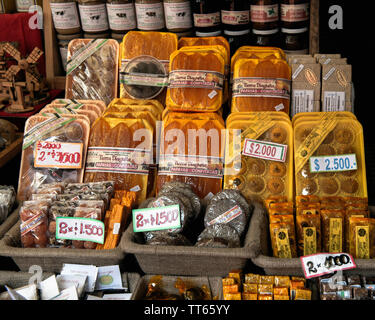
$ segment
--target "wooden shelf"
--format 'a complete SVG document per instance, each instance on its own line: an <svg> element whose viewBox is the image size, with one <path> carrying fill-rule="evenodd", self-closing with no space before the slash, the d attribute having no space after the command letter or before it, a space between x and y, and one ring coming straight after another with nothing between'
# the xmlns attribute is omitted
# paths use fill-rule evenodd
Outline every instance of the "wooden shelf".
<svg viewBox="0 0 375 320"><path fill-rule="evenodd" d="M23 134L22 133L18 133L17 135L17 139L4 150L0 153L0 168L1 168L5 165L17 155L22 149L23 138Z"/></svg>

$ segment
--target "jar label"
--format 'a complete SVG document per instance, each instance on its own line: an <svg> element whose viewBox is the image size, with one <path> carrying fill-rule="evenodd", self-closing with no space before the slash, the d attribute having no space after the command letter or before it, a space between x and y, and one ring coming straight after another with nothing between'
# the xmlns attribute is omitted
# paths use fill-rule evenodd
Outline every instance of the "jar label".
<svg viewBox="0 0 375 320"><path fill-rule="evenodd" d="M172 3L164 2L164 8L166 24L167 29L188 29L192 28L192 21L190 1L180 2Z"/></svg>
<svg viewBox="0 0 375 320"><path fill-rule="evenodd" d="M89 147L87 153L86 168L86 172L97 172L120 173L127 173L145 175L149 175L149 165L152 161L152 151L150 150L126 148L98 147Z"/></svg>
<svg viewBox="0 0 375 320"><path fill-rule="evenodd" d="M28 12L30 6L36 5L35 4L34 0L17 0L16 4L17 6L17 11L20 12Z"/></svg>
<svg viewBox="0 0 375 320"><path fill-rule="evenodd" d="M80 26L79 17L77 7L75 2L70 2L66 3L50 3L51 11L55 29L66 29L79 28Z"/></svg>
<svg viewBox="0 0 375 320"><path fill-rule="evenodd" d="M251 21L253 22L260 23L277 22L279 19L279 9L278 4L273 4L275 5L251 5Z"/></svg>
<svg viewBox="0 0 375 320"><path fill-rule="evenodd" d="M237 25L244 25L249 24L250 20L250 12L249 10L243 11L228 11L222 10L221 13L222 24Z"/></svg>
<svg viewBox="0 0 375 320"><path fill-rule="evenodd" d="M125 4L111 4L107 3L107 10L110 29L115 30L131 30L136 28L136 20L134 4L133 3Z"/></svg>
<svg viewBox="0 0 375 320"><path fill-rule="evenodd" d="M157 30L165 28L164 17L164 13L163 6L162 2L151 4L135 4L137 21L138 29L143 30Z"/></svg>
<svg viewBox="0 0 375 320"><path fill-rule="evenodd" d="M199 70L172 70L169 75L169 88L192 88L215 89L222 90L224 81L224 75L218 72Z"/></svg>
<svg viewBox="0 0 375 320"><path fill-rule="evenodd" d="M233 97L262 97L277 98L290 99L290 80L284 79L255 78L249 77L241 77L233 80Z"/></svg>
<svg viewBox="0 0 375 320"><path fill-rule="evenodd" d="M298 22L305 21L309 20L310 15L309 10L309 3L304 3L306 4L292 4L294 5L281 4L281 21L288 22Z"/></svg>
<svg viewBox="0 0 375 320"><path fill-rule="evenodd" d="M202 14L193 14L194 20L194 26L197 27L212 27L220 25L221 21L220 12L214 12L216 13Z"/></svg>
<svg viewBox="0 0 375 320"><path fill-rule="evenodd" d="M109 28L107 15L106 4L100 4L98 5L79 5L79 9L82 25L83 31L88 32L98 32L107 31Z"/></svg>

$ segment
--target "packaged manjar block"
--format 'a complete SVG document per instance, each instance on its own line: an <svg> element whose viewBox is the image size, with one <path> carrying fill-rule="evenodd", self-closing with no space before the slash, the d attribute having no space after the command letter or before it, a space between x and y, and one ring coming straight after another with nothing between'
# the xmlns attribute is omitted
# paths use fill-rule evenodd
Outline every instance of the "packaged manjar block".
<svg viewBox="0 0 375 320"><path fill-rule="evenodd" d="M250 120L237 120L227 123L226 152L226 158L224 182L224 188L229 189L235 189L240 191L248 201L257 201L262 204L265 199L274 196L285 196L289 201L293 201L293 141L291 124L289 120L274 118L266 112L257 114L248 113Z"/></svg>
<svg viewBox="0 0 375 320"><path fill-rule="evenodd" d="M118 79L119 45L117 41L112 39L97 39L93 40L85 39L75 39L70 42L68 48L68 58L66 85L66 99L99 100L104 101L107 106L113 99L117 97Z"/></svg>
<svg viewBox="0 0 375 320"><path fill-rule="evenodd" d="M149 170L149 166L152 162L152 142L153 130L147 121L139 119L102 118L97 120L92 127L90 135L84 182L110 181L114 181L114 190L128 190L137 192L137 203L143 201L146 197Z"/></svg>
<svg viewBox="0 0 375 320"><path fill-rule="evenodd" d="M349 223L350 249L349 253L356 259L371 259L375 258L375 219L367 218L361 218L351 217L349 219Z"/></svg>
<svg viewBox="0 0 375 320"><path fill-rule="evenodd" d="M344 227L345 219L345 210L321 210L322 235L322 239L323 251L331 253L340 253L345 251L345 231Z"/></svg>
<svg viewBox="0 0 375 320"><path fill-rule="evenodd" d="M311 255L322 252L321 224L321 219L320 215L300 215L296 217L297 242L298 256L306 256Z"/></svg>
<svg viewBox="0 0 375 320"><path fill-rule="evenodd" d="M180 50L174 52L171 57L169 83L166 104L169 109L173 111L202 112L215 112L221 108L223 101L223 89L225 66L225 61L221 51L213 47L209 49L195 48L190 51Z"/></svg>
<svg viewBox="0 0 375 320"><path fill-rule="evenodd" d="M296 195L315 195L321 198L337 196L352 197L360 197L367 198L366 170L365 167L363 133L362 127L357 120L347 117L340 116L340 113L333 112L329 113L323 113L321 117L295 121L294 128L295 152L295 169ZM328 209L338 209L336 205L336 208L325 208Z"/></svg>
<svg viewBox="0 0 375 320"><path fill-rule="evenodd" d="M18 198L21 201L28 200L37 189L44 184L59 182L82 182L83 178L90 127L88 121L79 119L75 117L45 117L36 115L31 117L26 121L22 155L19 179Z"/></svg>
<svg viewBox="0 0 375 320"><path fill-rule="evenodd" d="M224 127L222 122L217 120L201 119L175 119L171 118L163 122L160 146L160 155L157 185L157 191L167 182L172 181L180 181L191 185L194 192L202 199L210 193L217 194L222 188L223 171L224 141L222 134Z"/></svg>
<svg viewBox="0 0 375 320"><path fill-rule="evenodd" d="M166 80L168 75L170 55L177 49L178 41L177 35L173 33L148 31L150 32L134 31L130 31L125 35L121 46L120 79L120 98L147 99L155 99L164 104L166 92ZM148 81L137 87L134 81L141 75L131 75L134 73L142 73L148 76L148 80L154 78L160 78L152 83ZM148 60L141 61L142 57L148 57Z"/></svg>
<svg viewBox="0 0 375 320"><path fill-rule="evenodd" d="M234 64L232 95L232 112L268 111L282 111L289 114L291 83L291 68L285 60L277 59L240 59Z"/></svg>
<svg viewBox="0 0 375 320"><path fill-rule="evenodd" d="M275 223L269 224L271 241L273 252L273 256L277 258L288 259L295 258L297 257L296 240L295 227L294 222L290 221L285 222Z"/></svg>

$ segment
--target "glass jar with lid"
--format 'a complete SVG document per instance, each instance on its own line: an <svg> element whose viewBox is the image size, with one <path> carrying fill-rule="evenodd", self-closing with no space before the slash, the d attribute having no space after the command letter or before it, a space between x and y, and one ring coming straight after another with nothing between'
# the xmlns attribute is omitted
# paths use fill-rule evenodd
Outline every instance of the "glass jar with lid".
<svg viewBox="0 0 375 320"><path fill-rule="evenodd" d="M123 34L128 31L133 30L137 28L135 9L134 2L133 0L107 0L107 5L106 3L109 25L111 31L116 33Z"/></svg>
<svg viewBox="0 0 375 320"><path fill-rule="evenodd" d="M309 35L308 28L295 29L291 29L281 28L281 48L288 54L307 54L309 47Z"/></svg>
<svg viewBox="0 0 375 320"><path fill-rule="evenodd" d="M109 31L109 26L107 14L106 4L106 0L78 0L78 4L79 10L82 26L84 33L93 34L101 33Z"/></svg>
<svg viewBox="0 0 375 320"><path fill-rule="evenodd" d="M77 6L76 2L73 0L50 0L51 13L55 29L57 33L66 35L79 33L82 31L81 28Z"/></svg>
<svg viewBox="0 0 375 320"><path fill-rule="evenodd" d="M166 27L168 31L178 33L182 33L187 32L192 29L193 26L191 4L190 1L184 0L163 0Z"/></svg>
<svg viewBox="0 0 375 320"><path fill-rule="evenodd" d="M29 12L29 8L32 6L36 5L42 7L42 0L16 0L16 4L17 12Z"/></svg>
<svg viewBox="0 0 375 320"><path fill-rule="evenodd" d="M142 31L162 31L165 27L165 22L163 2L160 0L135 0L135 4L137 24L138 29Z"/></svg>
<svg viewBox="0 0 375 320"><path fill-rule="evenodd" d="M309 26L310 14L310 0L281 0L281 16L280 14L281 25L283 28L292 29L297 29L307 27Z"/></svg>
<svg viewBox="0 0 375 320"><path fill-rule="evenodd" d="M251 44L256 46L269 47L280 47L280 33L278 28L270 30L257 30L253 29L252 32L252 37Z"/></svg>
<svg viewBox="0 0 375 320"><path fill-rule="evenodd" d="M279 27L279 0L252 0L250 8L250 18L253 28L257 30L273 30Z"/></svg>

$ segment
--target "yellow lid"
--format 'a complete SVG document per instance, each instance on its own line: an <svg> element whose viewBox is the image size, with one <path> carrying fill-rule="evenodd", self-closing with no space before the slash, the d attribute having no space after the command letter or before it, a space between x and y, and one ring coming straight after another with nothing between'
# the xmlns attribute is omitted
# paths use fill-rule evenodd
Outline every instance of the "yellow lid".
<svg viewBox="0 0 375 320"><path fill-rule="evenodd" d="M237 112L229 114L226 120L226 124L228 124L233 121L238 120L250 120L259 113L256 112ZM274 119L283 119L289 122L291 122L290 118L289 117L286 113L282 112L270 111L266 112L268 115Z"/></svg>
<svg viewBox="0 0 375 320"><path fill-rule="evenodd" d="M292 121L293 127L294 125L294 124L302 118L302 119L306 119L307 117L312 118L317 117L315 118L320 118L326 113L322 112L304 112L300 113L297 113L294 117L293 115ZM337 112L337 116L344 117L348 117L357 120L356 115L355 117L354 113L346 111L339 111L341 112Z"/></svg>
<svg viewBox="0 0 375 320"><path fill-rule="evenodd" d="M332 112L330 113L322 113L321 117L301 119L295 123L294 128L295 154L295 169L296 195L315 195L320 197L335 196L367 197L367 188L363 132L361 124L356 120L347 116L340 117L338 113ZM311 172L310 167L310 158L315 157L345 155L355 154L356 158L357 170L353 171L334 172L333 170L326 172Z"/></svg>

